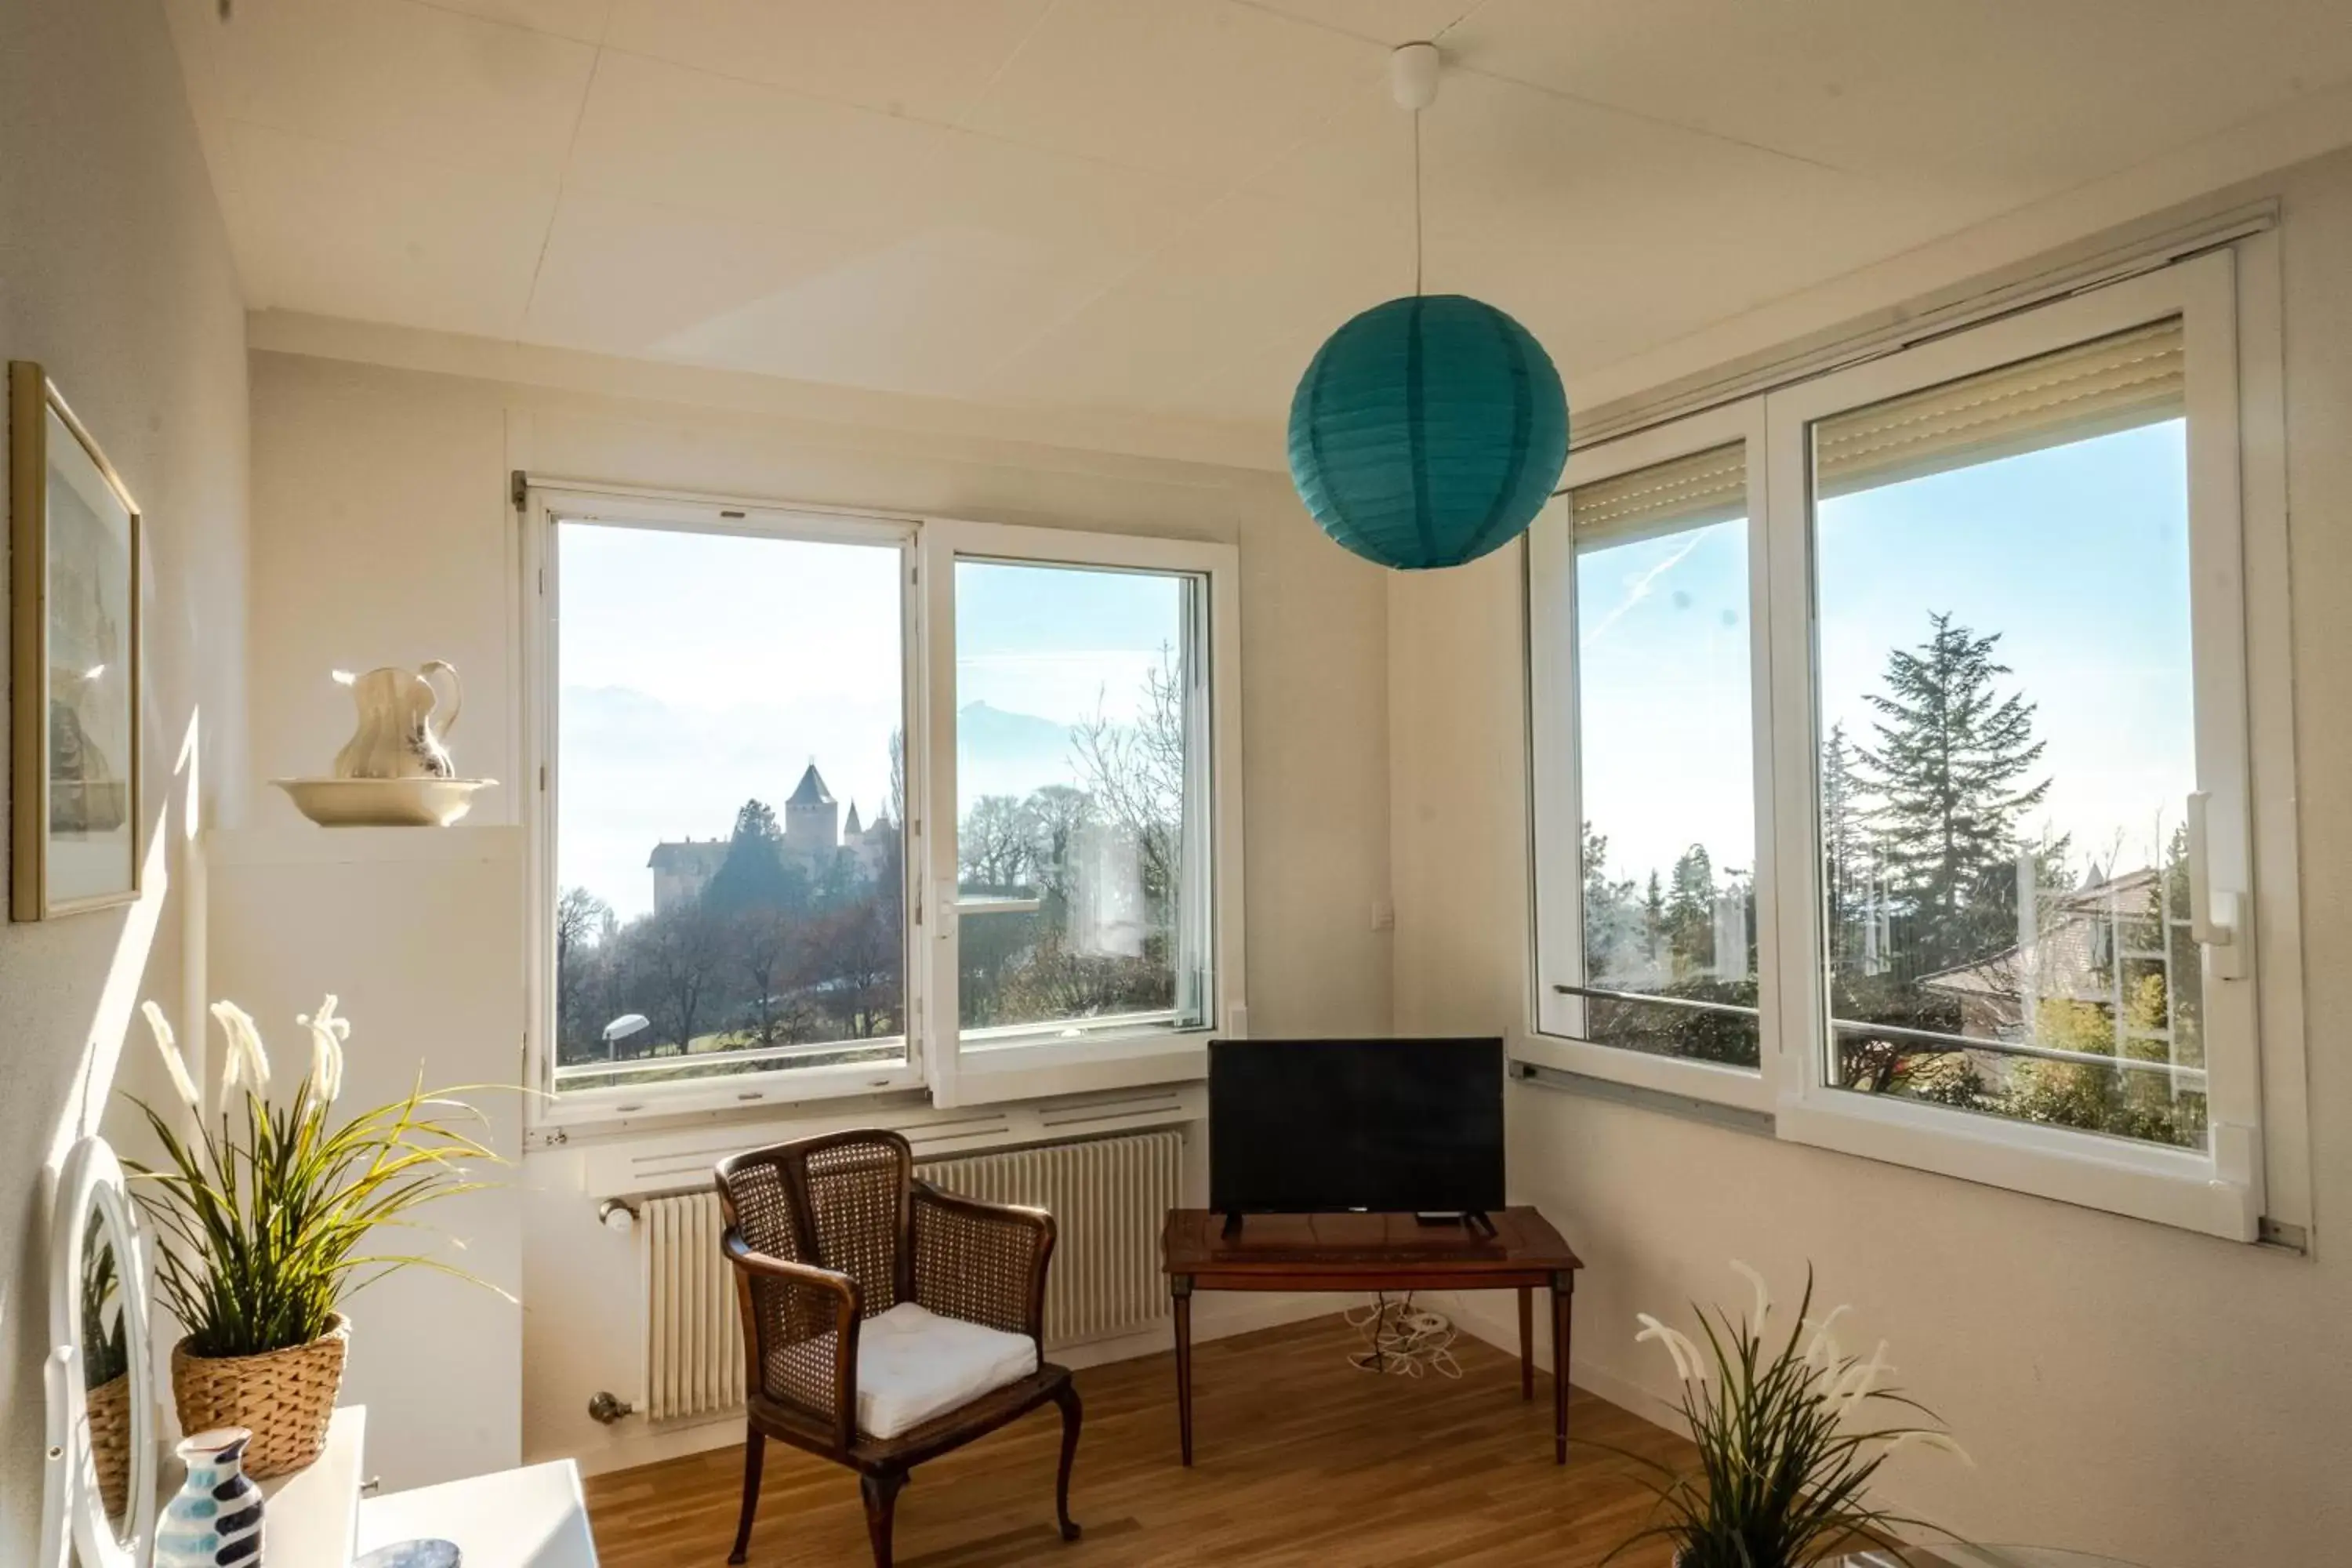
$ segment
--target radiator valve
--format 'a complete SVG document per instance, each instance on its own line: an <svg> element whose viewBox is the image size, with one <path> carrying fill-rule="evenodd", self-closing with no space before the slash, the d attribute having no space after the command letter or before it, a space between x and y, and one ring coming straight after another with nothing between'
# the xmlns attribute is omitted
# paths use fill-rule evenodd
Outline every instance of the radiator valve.
<svg viewBox="0 0 2352 1568"><path fill-rule="evenodd" d="M608 1391L598 1391L589 1401L587 1410L591 1417L601 1424L609 1426L635 1413L635 1406Z"/></svg>

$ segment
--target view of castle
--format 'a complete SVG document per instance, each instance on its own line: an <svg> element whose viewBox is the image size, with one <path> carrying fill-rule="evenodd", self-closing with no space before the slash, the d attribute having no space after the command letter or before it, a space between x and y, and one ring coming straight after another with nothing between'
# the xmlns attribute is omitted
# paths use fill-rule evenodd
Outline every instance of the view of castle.
<svg viewBox="0 0 2352 1568"><path fill-rule="evenodd" d="M857 805L850 804L845 822L813 759L792 795L786 799L776 854L785 863L814 881L829 872L836 858L845 852L869 879L881 872L898 853L899 829L883 809L870 826L862 824ZM647 863L654 879L654 910L656 916L698 900L724 863L732 837L715 836L708 839L687 838L656 844Z"/></svg>

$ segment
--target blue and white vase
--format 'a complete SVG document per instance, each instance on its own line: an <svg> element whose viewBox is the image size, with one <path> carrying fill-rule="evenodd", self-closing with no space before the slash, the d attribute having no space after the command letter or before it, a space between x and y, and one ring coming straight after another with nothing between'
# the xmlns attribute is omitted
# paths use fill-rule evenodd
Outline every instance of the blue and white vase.
<svg viewBox="0 0 2352 1568"><path fill-rule="evenodd" d="M186 1468L185 1480L165 1509L158 1527L153 1568L260 1568L263 1559L263 1499L258 1485L243 1472L242 1460L252 1433L242 1427L225 1427L184 1437L175 1449Z"/></svg>

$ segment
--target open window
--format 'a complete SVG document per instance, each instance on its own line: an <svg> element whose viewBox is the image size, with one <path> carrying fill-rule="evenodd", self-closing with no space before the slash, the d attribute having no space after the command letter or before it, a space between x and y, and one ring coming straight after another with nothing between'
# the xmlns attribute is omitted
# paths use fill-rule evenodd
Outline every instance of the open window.
<svg viewBox="0 0 2352 1568"><path fill-rule="evenodd" d="M928 527L924 545L931 642L930 893L937 1045L931 1079L943 1102L972 1102L1200 1076L1209 1033L1232 1026L1240 996L1237 584L1231 547L944 522Z"/></svg>
<svg viewBox="0 0 2352 1568"><path fill-rule="evenodd" d="M535 939L530 1043L535 1125L625 1121L924 1088L942 1105L1179 1080L1203 1075L1207 1035L1241 1025L1237 584L1231 547L927 521L879 519L546 486L530 490L526 550Z"/></svg>

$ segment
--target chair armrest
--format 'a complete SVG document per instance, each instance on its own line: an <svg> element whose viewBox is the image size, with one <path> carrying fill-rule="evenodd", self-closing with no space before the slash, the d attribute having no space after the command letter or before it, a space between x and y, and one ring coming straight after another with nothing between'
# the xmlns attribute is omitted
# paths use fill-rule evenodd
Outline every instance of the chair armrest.
<svg viewBox="0 0 2352 1568"><path fill-rule="evenodd" d="M1057 1234L1054 1216L1041 1209L992 1204L945 1194L919 1180L913 1184L912 1218L915 1300L930 1310L1032 1338L1043 1352L1043 1315L1046 1277Z"/></svg>
<svg viewBox="0 0 2352 1568"><path fill-rule="evenodd" d="M856 1441L857 1338L862 1317L862 1290L848 1274L757 1252L731 1228L722 1237L722 1248L736 1273L750 1380L756 1393L832 1429L845 1449Z"/></svg>

